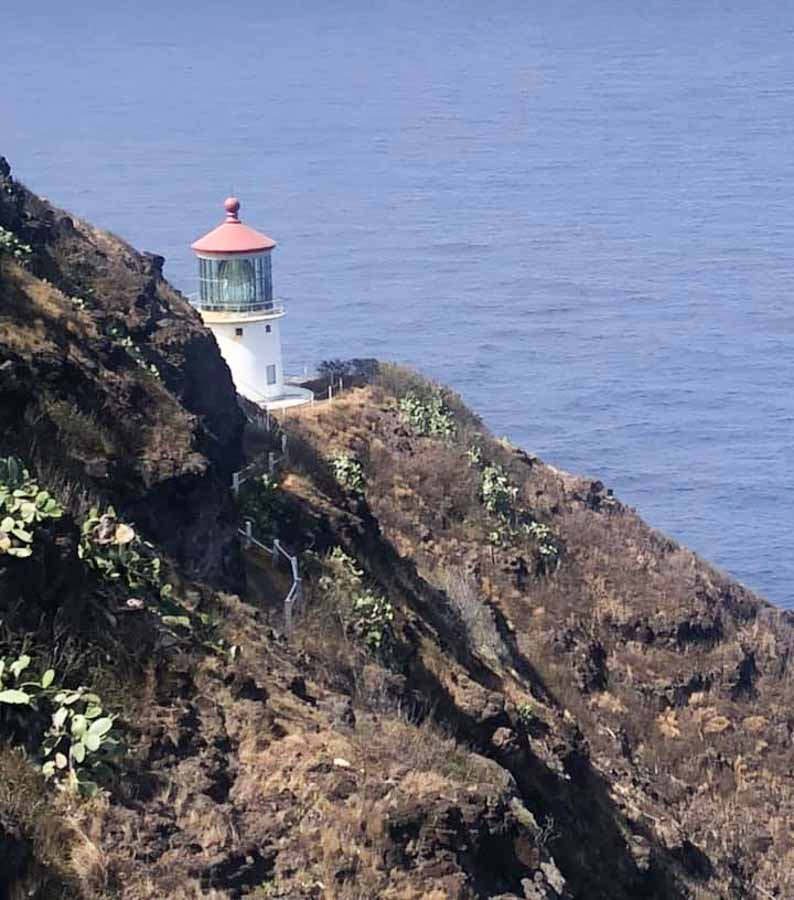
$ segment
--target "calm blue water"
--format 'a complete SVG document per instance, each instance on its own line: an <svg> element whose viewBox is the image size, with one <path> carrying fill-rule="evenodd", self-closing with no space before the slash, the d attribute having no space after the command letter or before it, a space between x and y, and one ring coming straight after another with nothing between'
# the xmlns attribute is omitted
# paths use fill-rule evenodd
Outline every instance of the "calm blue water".
<svg viewBox="0 0 794 900"><path fill-rule="evenodd" d="M793 433L794 329L794 4L761 0L517 2L265 3L87 2L7 2L0 29L0 73L3 89L0 147L21 179L54 201L168 259L166 273L184 291L194 290L190 241L220 220L222 199L232 191L243 199L243 215L281 242L274 261L277 291L291 301L284 351L293 371L332 356L373 355L410 362L456 387L496 430L562 467L598 476L651 521L780 604L794 605Z"/></svg>

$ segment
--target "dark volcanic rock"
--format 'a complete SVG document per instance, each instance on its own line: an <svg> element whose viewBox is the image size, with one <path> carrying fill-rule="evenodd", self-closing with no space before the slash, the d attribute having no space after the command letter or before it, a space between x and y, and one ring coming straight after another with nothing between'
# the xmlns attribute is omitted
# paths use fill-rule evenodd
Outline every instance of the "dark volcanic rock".
<svg viewBox="0 0 794 900"><path fill-rule="evenodd" d="M115 236L102 232L50 205L13 180L6 163L0 169L0 225L34 248L28 272L5 255L0 257L0 452L36 453L40 463L68 470L95 493L108 497L188 572L211 581L239 587L243 575L236 540L236 515L229 489L231 473L240 467L243 421L230 375L213 338L187 300L162 279L162 257L137 252Z"/></svg>

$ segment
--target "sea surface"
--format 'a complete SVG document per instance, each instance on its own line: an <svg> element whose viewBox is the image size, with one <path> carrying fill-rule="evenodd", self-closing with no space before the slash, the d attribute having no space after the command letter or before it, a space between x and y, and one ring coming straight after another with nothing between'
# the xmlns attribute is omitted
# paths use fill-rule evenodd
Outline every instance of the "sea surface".
<svg viewBox="0 0 794 900"><path fill-rule="evenodd" d="M286 364L295 373L331 357L376 356L410 363L455 387L494 429L558 466L600 478L647 519L778 604L794 606L794 16L794 4L780 0L623 0L312 2L70 2L4 0L0 20L0 147L20 179L58 204L166 258L166 275L187 293L197 289L189 243L220 220L224 196L238 194L244 218L280 241L273 264L276 290L290 305L283 332Z"/></svg>

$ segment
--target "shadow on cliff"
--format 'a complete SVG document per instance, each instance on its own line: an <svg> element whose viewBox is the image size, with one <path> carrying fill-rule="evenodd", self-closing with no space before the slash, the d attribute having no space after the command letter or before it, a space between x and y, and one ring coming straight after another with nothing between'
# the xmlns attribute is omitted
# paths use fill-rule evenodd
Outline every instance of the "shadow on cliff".
<svg viewBox="0 0 794 900"><path fill-rule="evenodd" d="M512 774L524 803L539 822L553 822L554 836L547 845L575 897L591 900L619 900L642 897L652 900L672 900L689 896L674 875L683 868L701 878L711 865L699 858L698 872L660 844L649 830L627 821L610 797L608 784L593 767L583 735L574 727L570 741L558 752L562 771L554 771L533 752L526 734L512 722L504 708L483 718L464 710L417 653L418 640L405 647L400 662L406 681L407 703L414 707L413 697L429 698L423 714L432 716L461 743L490 758ZM305 510L314 521L313 548L321 552L341 543L366 565L368 571L393 596L399 596L419 617L410 627L422 630L465 670L468 676L487 691L503 694L503 679L470 651L465 624L442 592L431 586L419 575L413 562L402 557L385 537L365 501L359 501L355 510L350 507L332 524L325 516L318 520L315 511ZM498 626L509 652L511 665L532 694L560 711L562 707L536 668L521 653L496 609ZM319 487L333 497L340 491L319 457L309 460L312 475ZM640 864L634 858L625 835L631 835L648 850ZM516 737L505 746L491 740L498 728L511 729ZM299 544L298 516L293 522L293 539Z"/></svg>

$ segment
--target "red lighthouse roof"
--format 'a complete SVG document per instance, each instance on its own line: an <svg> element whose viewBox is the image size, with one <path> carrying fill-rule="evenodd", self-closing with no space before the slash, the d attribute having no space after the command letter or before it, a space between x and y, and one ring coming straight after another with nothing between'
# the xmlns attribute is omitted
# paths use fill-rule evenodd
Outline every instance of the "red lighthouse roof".
<svg viewBox="0 0 794 900"><path fill-rule="evenodd" d="M276 246L276 241L242 223L238 216L240 201L233 197L229 197L225 202L226 217L224 222L196 241L191 246L196 253L216 254L237 253L254 253L270 250Z"/></svg>

